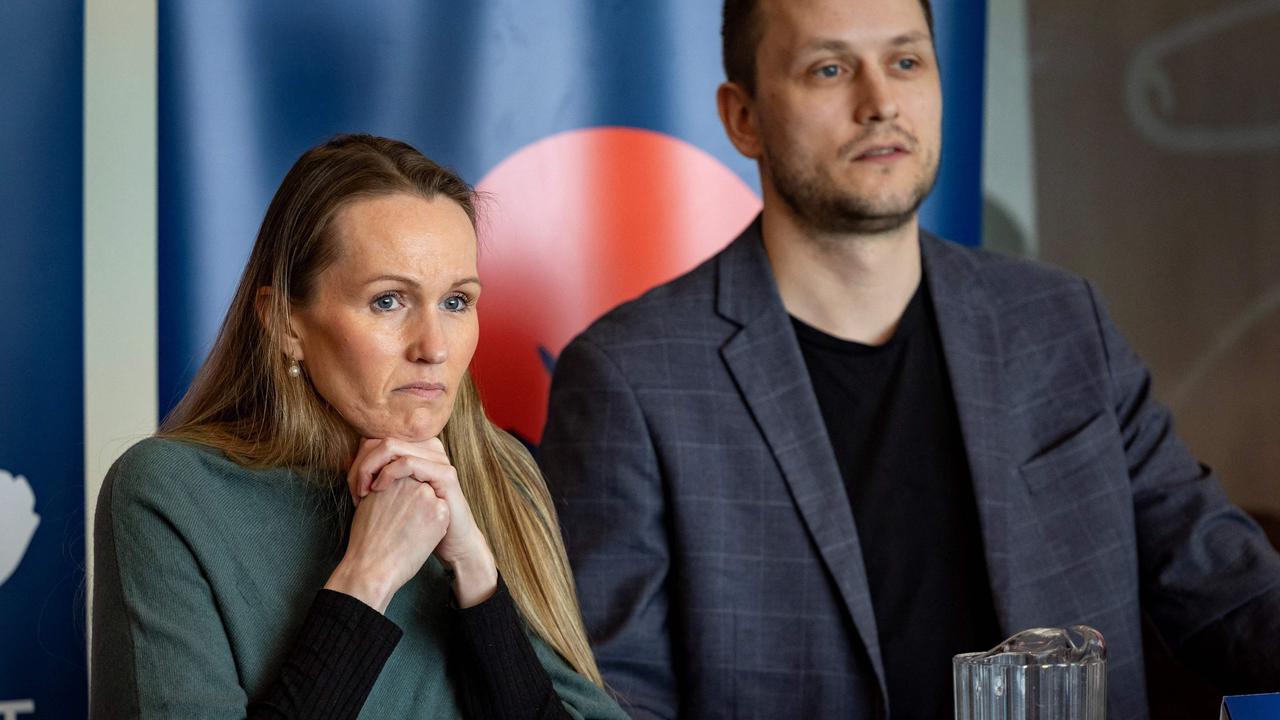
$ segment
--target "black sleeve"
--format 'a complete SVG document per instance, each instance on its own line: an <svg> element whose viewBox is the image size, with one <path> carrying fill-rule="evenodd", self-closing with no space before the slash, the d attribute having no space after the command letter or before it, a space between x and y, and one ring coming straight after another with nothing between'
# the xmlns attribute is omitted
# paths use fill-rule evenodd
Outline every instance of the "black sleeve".
<svg viewBox="0 0 1280 720"><path fill-rule="evenodd" d="M571 717L563 707L546 671L539 661L504 582L499 576L496 592L487 600L468 609L453 608L455 667L461 699L469 717L480 719L523 720L556 720Z"/></svg>
<svg viewBox="0 0 1280 720"><path fill-rule="evenodd" d="M329 590L320 590L317 595L278 678L263 697L248 704L248 720L277 720L311 718L341 719L357 717L382 669L402 635L402 630L380 613L349 595Z"/></svg>

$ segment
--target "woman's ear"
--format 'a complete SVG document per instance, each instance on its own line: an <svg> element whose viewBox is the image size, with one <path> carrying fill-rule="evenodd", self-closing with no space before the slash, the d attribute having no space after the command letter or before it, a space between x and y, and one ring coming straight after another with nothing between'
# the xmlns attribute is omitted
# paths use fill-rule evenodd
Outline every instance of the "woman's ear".
<svg viewBox="0 0 1280 720"><path fill-rule="evenodd" d="M259 288L255 297L255 310L260 323L268 334L272 332L272 327L278 318L274 311L275 295L274 289L268 286L264 286ZM288 315L288 321L282 337L286 352L292 361L299 362L304 361L302 336L297 331L298 324L294 321L292 309Z"/></svg>

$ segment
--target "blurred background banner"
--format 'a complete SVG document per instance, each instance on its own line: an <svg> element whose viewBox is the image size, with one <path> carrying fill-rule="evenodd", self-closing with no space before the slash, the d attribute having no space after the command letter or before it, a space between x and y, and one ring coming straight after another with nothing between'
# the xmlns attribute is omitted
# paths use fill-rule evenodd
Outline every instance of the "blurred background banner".
<svg viewBox="0 0 1280 720"><path fill-rule="evenodd" d="M339 132L368 132L405 140L483 189L481 273L485 280L482 339L474 367L492 417L533 444L541 435L550 368L563 344L605 310L689 269L727 244L759 210L757 170L728 144L716 113L713 94L721 80L719 2L571 0L533 3L517 0L458 3L380 0L359 6L337 0L227 1L172 0L159 7L159 400L162 415L178 400L210 346L273 191L299 153ZM985 3L969 2L962 11L942 2L936 9L948 104L943 179L925 210L925 226L958 241L977 245L981 231L981 157Z"/></svg>
<svg viewBox="0 0 1280 720"><path fill-rule="evenodd" d="M1027 22L1036 65L1033 88L1041 256L1092 278L1111 303L1117 321L1151 367L1159 396L1172 406L1182 432L1202 460L1219 471L1233 499L1247 508L1280 519L1280 83L1275 80L1280 70L1280 0L1170 0L1156 4L1077 0L1036 0Z"/></svg>
<svg viewBox="0 0 1280 720"><path fill-rule="evenodd" d="M82 718L86 711L84 636L84 557L82 255L82 103L83 5L76 1L17 0L0 3L0 224L0 717Z"/></svg>

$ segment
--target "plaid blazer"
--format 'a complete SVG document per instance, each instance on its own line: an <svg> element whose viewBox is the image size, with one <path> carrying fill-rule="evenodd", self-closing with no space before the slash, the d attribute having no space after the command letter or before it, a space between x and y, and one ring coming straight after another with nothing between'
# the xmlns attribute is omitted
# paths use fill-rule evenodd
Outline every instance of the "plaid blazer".
<svg viewBox="0 0 1280 720"><path fill-rule="evenodd" d="M852 512L798 344L764 253L758 220L726 249L687 274L615 309L571 342L557 360L540 460L556 502L588 632L606 679L636 718L891 718L875 621ZM1280 687L1280 560L1256 525L1228 501L1212 471L1198 464L1173 433L1169 413L1151 398L1148 371L1125 343L1087 282L1062 270L953 245L922 233L920 242L973 480L996 616L1006 635L1028 627L1086 624L1101 630L1109 644L1109 718L1120 720L1148 715L1141 637L1144 612L1172 648L1195 648L1190 661L1244 685Z"/></svg>

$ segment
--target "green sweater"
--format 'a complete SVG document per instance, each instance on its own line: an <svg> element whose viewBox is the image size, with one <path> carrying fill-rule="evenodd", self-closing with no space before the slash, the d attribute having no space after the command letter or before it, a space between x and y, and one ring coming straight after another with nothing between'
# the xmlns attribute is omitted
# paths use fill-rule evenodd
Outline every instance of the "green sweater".
<svg viewBox="0 0 1280 720"><path fill-rule="evenodd" d="M331 493L284 470L249 470L217 452L197 445L153 438L140 442L122 456L107 475L98 501L95 535L92 701L95 716L114 717L243 718L249 700L260 696L274 682L315 597L343 554L342 532ZM360 718L461 718L445 654L451 588L443 567L433 556L418 574L396 593L385 615L403 630L403 636L384 666L362 710ZM626 718L619 706L530 631L531 642L567 712L578 718Z"/></svg>

